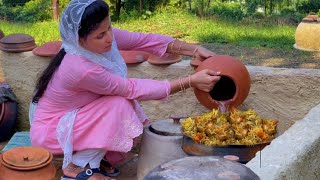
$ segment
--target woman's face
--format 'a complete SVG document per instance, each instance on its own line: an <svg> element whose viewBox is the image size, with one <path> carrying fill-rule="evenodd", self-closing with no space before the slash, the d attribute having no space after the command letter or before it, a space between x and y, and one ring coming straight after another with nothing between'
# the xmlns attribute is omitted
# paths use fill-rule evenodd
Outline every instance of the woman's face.
<svg viewBox="0 0 320 180"><path fill-rule="evenodd" d="M80 45L86 49L96 53L98 53L100 54L111 50L113 37L112 28L109 17L108 17L104 19L96 30L92 31L87 37L81 38L80 39Z"/></svg>

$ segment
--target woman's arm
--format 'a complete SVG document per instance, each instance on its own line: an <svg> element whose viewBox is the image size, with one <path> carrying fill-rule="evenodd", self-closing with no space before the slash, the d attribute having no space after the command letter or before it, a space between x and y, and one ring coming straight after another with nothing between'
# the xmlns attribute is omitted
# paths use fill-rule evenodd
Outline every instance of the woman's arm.
<svg viewBox="0 0 320 180"><path fill-rule="evenodd" d="M196 58L202 61L212 56L213 56L217 55L213 52L199 45L194 44L183 41L176 39L175 40L169 43L167 48L166 52L183 55L188 56L195 58Z"/></svg>
<svg viewBox="0 0 320 180"><path fill-rule="evenodd" d="M113 28L113 33L118 46L119 50L138 50L145 51L158 56L162 56L167 50L168 44L171 42L175 40L175 39L168 36L157 34L151 34L153 33L147 34L148 33L131 32L127 31L118 29L117 28Z"/></svg>
<svg viewBox="0 0 320 180"><path fill-rule="evenodd" d="M199 89L207 92L211 90L216 82L220 79L219 73L208 70L204 70L196 73L187 77L182 78L170 81L161 81L145 79L129 78L123 78L106 71L103 67L95 66L87 71L80 79L77 86L81 89L88 90L98 94L105 95L109 95L122 96L128 99L149 100L156 100L165 98L169 95L177 92L191 87L195 87Z"/></svg>

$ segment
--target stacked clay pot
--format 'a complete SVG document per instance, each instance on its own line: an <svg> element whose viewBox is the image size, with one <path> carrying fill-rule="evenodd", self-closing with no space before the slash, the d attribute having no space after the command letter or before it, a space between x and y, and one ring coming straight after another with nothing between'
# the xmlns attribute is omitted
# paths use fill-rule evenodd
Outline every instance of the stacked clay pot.
<svg viewBox="0 0 320 180"><path fill-rule="evenodd" d="M229 108L233 107L237 107L244 102L249 93L251 81L250 76L248 71L242 62L237 59L230 56L222 55L216 55L218 56L211 57L207 59L200 64L196 70L196 72L200 71L204 69L208 69L212 70L216 72L221 72L221 78L215 85L213 89L209 92L205 92L198 89L194 88L195 95L200 103L207 108L211 110L220 108L222 103L226 104Z"/></svg>

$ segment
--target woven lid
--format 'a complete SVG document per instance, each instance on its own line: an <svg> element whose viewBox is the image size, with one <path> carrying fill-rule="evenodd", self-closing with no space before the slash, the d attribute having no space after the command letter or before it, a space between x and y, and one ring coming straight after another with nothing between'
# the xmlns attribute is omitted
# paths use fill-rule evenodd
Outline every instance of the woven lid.
<svg viewBox="0 0 320 180"><path fill-rule="evenodd" d="M11 149L3 153L1 161L2 161L3 165L9 168L17 170L31 170L40 168L47 165L48 164L52 161L52 154L46 150L42 148L29 146L27 147L19 147Z"/></svg>

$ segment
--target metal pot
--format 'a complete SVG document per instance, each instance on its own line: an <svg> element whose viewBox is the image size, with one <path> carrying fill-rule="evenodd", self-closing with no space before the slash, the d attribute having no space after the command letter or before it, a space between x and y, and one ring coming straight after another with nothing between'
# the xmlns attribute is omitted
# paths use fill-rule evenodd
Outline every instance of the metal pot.
<svg viewBox="0 0 320 180"><path fill-rule="evenodd" d="M141 146L139 154L137 169L137 175L139 180L144 178L143 177L147 174L154 168L160 164L168 161L180 158L187 156L181 148L183 134L182 136L181 127L179 121L181 117L170 117L173 119L159 120L144 128L144 132L142 138Z"/></svg>
<svg viewBox="0 0 320 180"><path fill-rule="evenodd" d="M208 156L202 156L200 157L186 157L164 163L158 166L147 175L144 180L202 180L260 180L260 178L250 169L244 165L237 162L231 161L220 157Z"/></svg>
<svg viewBox="0 0 320 180"><path fill-rule="evenodd" d="M196 156L218 156L222 157L228 155L234 155L239 157L239 162L242 163L246 163L255 157L256 153L261 150L266 146L270 144L270 142L252 145L239 145L217 146L207 146L203 144L195 143L191 138L184 135L183 137L182 144L182 148L185 153L189 155Z"/></svg>

